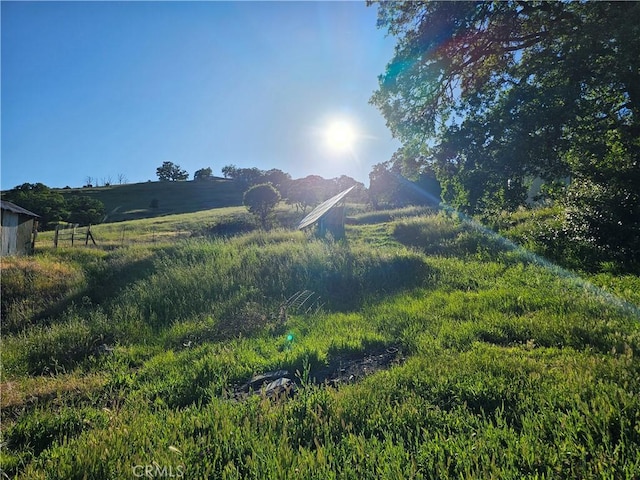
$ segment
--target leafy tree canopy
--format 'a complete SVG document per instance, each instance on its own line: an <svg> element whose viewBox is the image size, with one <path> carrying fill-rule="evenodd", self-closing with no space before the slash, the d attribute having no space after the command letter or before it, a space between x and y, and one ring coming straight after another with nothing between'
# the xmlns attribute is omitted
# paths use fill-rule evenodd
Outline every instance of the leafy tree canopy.
<svg viewBox="0 0 640 480"><path fill-rule="evenodd" d="M209 167L205 168L204 168L197 170L194 174L194 180L198 181L205 180L209 180L213 178L212 171L213 170Z"/></svg>
<svg viewBox="0 0 640 480"><path fill-rule="evenodd" d="M76 223L82 225L96 224L101 222L104 218L105 214L105 208L103 203L96 199L81 195L74 195L67 200L67 203L70 213L67 221L71 223Z"/></svg>
<svg viewBox="0 0 640 480"><path fill-rule="evenodd" d="M285 189L287 185L291 180L291 175L279 169L271 169L262 173L266 183L270 183L273 185L281 192Z"/></svg>
<svg viewBox="0 0 640 480"><path fill-rule="evenodd" d="M425 205L438 206L440 202L440 186L433 171L429 168L425 168L411 181L407 179L401 170L401 162L392 160L374 165L369 175L370 182L369 193L369 200L374 208L391 208L409 205Z"/></svg>
<svg viewBox="0 0 640 480"><path fill-rule="evenodd" d="M181 169L179 165L173 164L175 163L169 161L165 161L161 166L156 169L157 174L159 181L180 181L188 179L188 174L186 170Z"/></svg>
<svg viewBox="0 0 640 480"><path fill-rule="evenodd" d="M84 225L101 222L105 212L104 204L98 200L82 195L74 195L67 198L49 187L41 183L32 184L26 183L3 193L3 198L16 204L40 216L39 223L40 228L44 230L53 228L59 222L69 222Z"/></svg>
<svg viewBox="0 0 640 480"><path fill-rule="evenodd" d="M640 232L640 158L640 2L542 2L507 1L501 2L379 2L378 23L398 39L394 55L370 101L381 110L392 133L404 143L402 149L415 155L399 155L396 160L405 167L414 158L432 165L441 183L443 199L468 212L517 207L525 202L528 178L539 177L551 182L566 177L571 181L562 199L568 211L581 212L567 217L567 230L574 238L611 252L615 249L638 257ZM623 245L613 237L627 238Z"/></svg>
<svg viewBox="0 0 640 480"><path fill-rule="evenodd" d="M265 176L266 172L255 167L247 168L239 168L234 165L227 165L221 169L224 177L237 181L239 183L245 188L265 182Z"/></svg>
<svg viewBox="0 0 640 480"><path fill-rule="evenodd" d="M269 224L269 219L275 207L279 202L281 197L279 191L268 183L253 186L244 193L243 202L247 209L259 219L262 227L266 229Z"/></svg>
<svg viewBox="0 0 640 480"><path fill-rule="evenodd" d="M317 175L308 175L307 177L291 180L284 186L284 193L288 204L294 205L305 213L308 207L316 205L336 194L352 186L356 186L351 197L357 198L361 201L366 201L367 197L364 185L351 177L344 175L331 179L326 179Z"/></svg>

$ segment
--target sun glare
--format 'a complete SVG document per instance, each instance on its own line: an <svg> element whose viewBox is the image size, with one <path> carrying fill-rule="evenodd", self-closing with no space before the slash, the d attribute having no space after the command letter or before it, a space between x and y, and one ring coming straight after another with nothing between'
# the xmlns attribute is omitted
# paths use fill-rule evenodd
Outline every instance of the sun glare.
<svg viewBox="0 0 640 480"><path fill-rule="evenodd" d="M357 138L357 134L353 126L349 123L345 121L335 121L329 124L325 132L325 140L330 149L338 152L351 151Z"/></svg>

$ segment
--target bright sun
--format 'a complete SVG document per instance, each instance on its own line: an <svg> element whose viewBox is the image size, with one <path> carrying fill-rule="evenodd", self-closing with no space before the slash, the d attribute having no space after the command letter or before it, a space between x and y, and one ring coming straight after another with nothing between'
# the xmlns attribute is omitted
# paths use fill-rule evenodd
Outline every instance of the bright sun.
<svg viewBox="0 0 640 480"><path fill-rule="evenodd" d="M333 150L339 152L351 151L357 138L357 134L353 126L349 123L345 121L335 121L330 123L325 131L325 139L328 146Z"/></svg>

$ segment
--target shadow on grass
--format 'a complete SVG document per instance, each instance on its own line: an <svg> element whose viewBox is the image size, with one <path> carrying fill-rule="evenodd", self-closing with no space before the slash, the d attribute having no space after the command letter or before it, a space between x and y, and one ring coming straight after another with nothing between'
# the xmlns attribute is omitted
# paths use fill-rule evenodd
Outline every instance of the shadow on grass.
<svg viewBox="0 0 640 480"><path fill-rule="evenodd" d="M118 293L129 285L147 277L155 270L153 256L133 262L127 262L122 265L108 265L98 272L89 273L88 287L62 300L46 309L33 320L37 323L43 324L52 323L52 319L58 317L66 310L72 306L83 308L91 308L96 305L100 305L117 297Z"/></svg>

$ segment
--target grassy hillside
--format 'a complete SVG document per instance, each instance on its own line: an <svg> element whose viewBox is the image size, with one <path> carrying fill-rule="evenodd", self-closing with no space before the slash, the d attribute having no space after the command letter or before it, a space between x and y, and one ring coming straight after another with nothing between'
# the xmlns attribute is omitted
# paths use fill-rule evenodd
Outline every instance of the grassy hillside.
<svg viewBox="0 0 640 480"><path fill-rule="evenodd" d="M534 257L504 248L505 244L444 215L428 215L422 210L355 215L344 242L323 241L295 231L250 232L227 238L202 232L170 242L134 242L121 248L44 248L35 257L3 260L2 437L1 467L7 475L19 478L137 478L141 475L190 478L389 478L636 478L640 467L640 277L603 274L593 278L603 289L558 269L539 264ZM239 388L258 373L286 369L297 386L291 396L238 395ZM232 209L209 214L214 225L239 220ZM201 225L188 215L170 217L179 225ZM295 300L303 289L309 296L305 302Z"/></svg>
<svg viewBox="0 0 640 480"><path fill-rule="evenodd" d="M208 209L242 205L243 190L234 181L220 179L209 181L151 182L133 184L115 185L106 187L67 189L58 190L64 195L81 194L98 200L104 203L109 222L152 217L171 214L194 212Z"/></svg>
<svg viewBox="0 0 640 480"><path fill-rule="evenodd" d="M231 206L175 215L166 215L92 225L91 231L98 248L107 249L117 247L150 244L155 245L163 244L181 239L199 237L227 237L255 230L257 226L255 217L243 206ZM294 228L305 215L301 212L296 212L294 208L281 203L274 211L279 227ZM47 250L53 247L54 231L40 232L36 240L36 250ZM78 228L74 244L83 246L85 242L86 227ZM68 231L59 241L59 246L70 246L72 241Z"/></svg>

